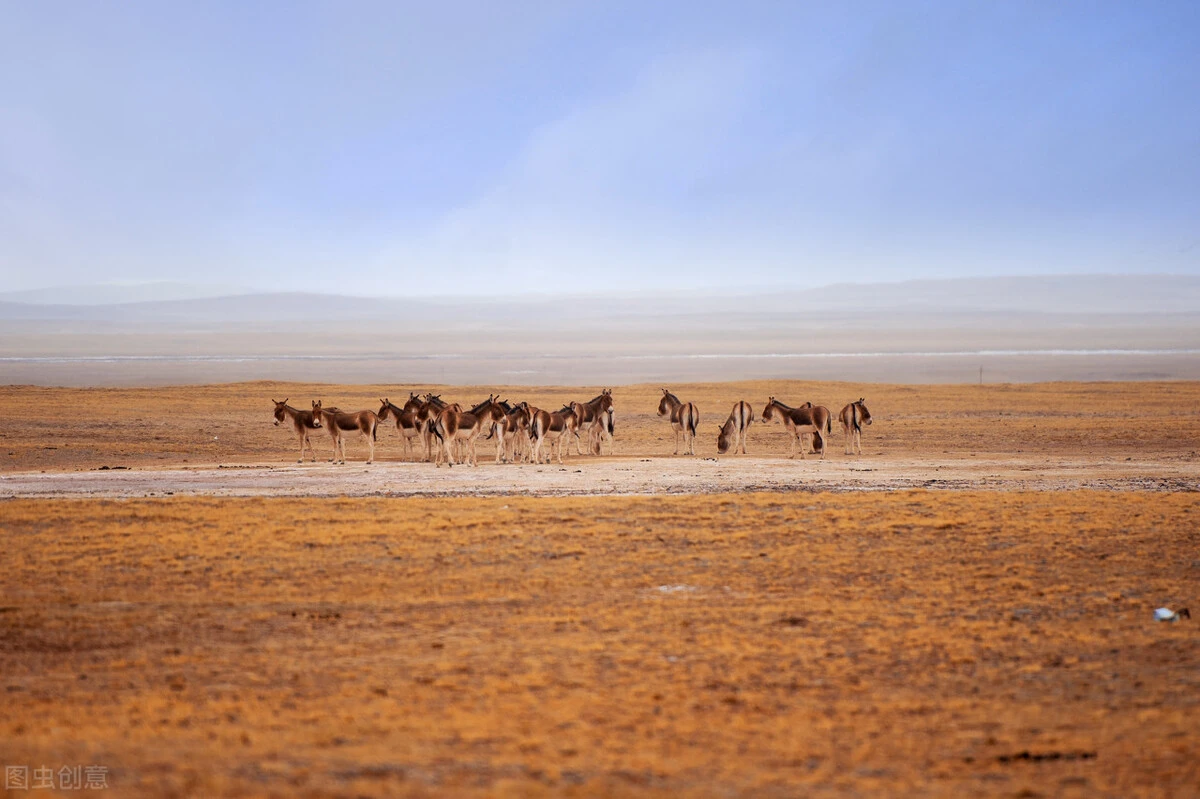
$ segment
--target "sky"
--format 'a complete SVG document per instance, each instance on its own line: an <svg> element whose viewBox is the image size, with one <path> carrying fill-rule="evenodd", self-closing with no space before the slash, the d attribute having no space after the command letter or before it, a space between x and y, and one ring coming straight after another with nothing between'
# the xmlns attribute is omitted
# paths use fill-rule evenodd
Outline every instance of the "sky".
<svg viewBox="0 0 1200 799"><path fill-rule="evenodd" d="M1200 3L1190 2L678 2L216 2L0 2L0 292L53 286L170 281L261 289L400 296L693 289L740 290L983 275L1138 273L1200 274Z"/></svg>

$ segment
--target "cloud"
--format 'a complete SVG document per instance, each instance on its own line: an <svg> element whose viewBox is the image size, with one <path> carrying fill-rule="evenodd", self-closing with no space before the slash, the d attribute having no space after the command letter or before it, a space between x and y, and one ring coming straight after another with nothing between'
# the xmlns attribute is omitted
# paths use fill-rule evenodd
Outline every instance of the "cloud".
<svg viewBox="0 0 1200 799"><path fill-rule="evenodd" d="M446 214L429 232L400 243L380 258L383 268L451 268L474 280L500 268L518 290L540 290L548 279L564 273L583 277L598 268L610 275L628 270L636 273L660 262L687 239L689 195L722 170L722 155L755 93L755 77L760 65L753 51L707 50L662 58L646 66L627 87L598 98L534 129L488 191Z"/></svg>

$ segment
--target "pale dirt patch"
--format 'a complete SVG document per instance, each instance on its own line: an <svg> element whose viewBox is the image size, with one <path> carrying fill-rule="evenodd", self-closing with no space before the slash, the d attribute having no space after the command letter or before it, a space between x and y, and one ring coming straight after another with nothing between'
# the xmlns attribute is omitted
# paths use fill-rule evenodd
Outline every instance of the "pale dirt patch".
<svg viewBox="0 0 1200 799"><path fill-rule="evenodd" d="M263 463L49 473L17 473L0 476L0 497L142 497L172 495L249 496L489 496L515 494L540 496L693 494L745 491L862 491L919 488L939 489L1044 490L1078 489L1200 491L1200 472L1193 461L1173 459L1110 459L993 457L937 458L867 456L855 458L832 455L824 461L763 457L692 458L688 457L569 457L563 465L497 465L480 458L480 466L436 467L427 463L396 462L284 465Z"/></svg>

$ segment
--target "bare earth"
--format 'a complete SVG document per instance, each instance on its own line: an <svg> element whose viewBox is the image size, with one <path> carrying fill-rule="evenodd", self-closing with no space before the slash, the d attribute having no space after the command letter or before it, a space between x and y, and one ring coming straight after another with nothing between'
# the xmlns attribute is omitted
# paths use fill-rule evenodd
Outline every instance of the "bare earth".
<svg viewBox="0 0 1200 799"><path fill-rule="evenodd" d="M1200 608L1200 384L1195 382L921 386L765 381L671 386L702 409L698 457L672 456L673 435L655 414L658 386L615 386L618 454L543 465L493 465L494 448L479 446L480 467L439 468L408 459L394 427L381 428L374 465L361 441L348 442L349 465L297 462L295 436L270 422L271 398L370 409L424 387L260 383L133 389L0 388L6 420L0 435L0 695L0 765L29 767L102 766L113 797L849 796L1194 797L1200 782L1200 645L1196 622L1154 623L1156 606ZM755 424L746 456L715 456L716 427L738 398L760 410L768 395L832 408L864 395L877 421L864 432L865 455L845 456L839 430L823 459L790 460L781 426ZM600 388L499 388L505 396L547 407L593 396ZM498 387L437 389L449 398L473 403ZM332 448L318 430L313 440L323 458ZM12 788L0 796L56 795Z"/></svg>
<svg viewBox="0 0 1200 799"><path fill-rule="evenodd" d="M1192 461L1106 459L1100 462L1075 459L994 458L946 459L869 457L820 461L811 454L806 461L756 457L696 458L572 458L563 465L498 465L482 462L477 469L461 465L452 470L421 463L329 464L296 465L250 464L210 467L91 471L83 473L19 473L0 476L0 497L146 497L171 495L359 497L532 495L536 496L676 494L718 493L732 491L805 491L886 490L910 488L1020 490L1108 489L1113 490L1200 491L1200 471Z"/></svg>

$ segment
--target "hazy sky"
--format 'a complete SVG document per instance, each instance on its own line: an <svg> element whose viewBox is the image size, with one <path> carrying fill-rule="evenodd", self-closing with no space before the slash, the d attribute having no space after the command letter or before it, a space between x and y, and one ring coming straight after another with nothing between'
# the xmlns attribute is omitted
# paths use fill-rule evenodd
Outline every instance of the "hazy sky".
<svg viewBox="0 0 1200 799"><path fill-rule="evenodd" d="M734 286L743 288L968 275L1100 272L1200 273L1200 3L1194 2L698 2L228 2L0 2L0 291L69 284L167 280L303 290L390 294Z"/></svg>

